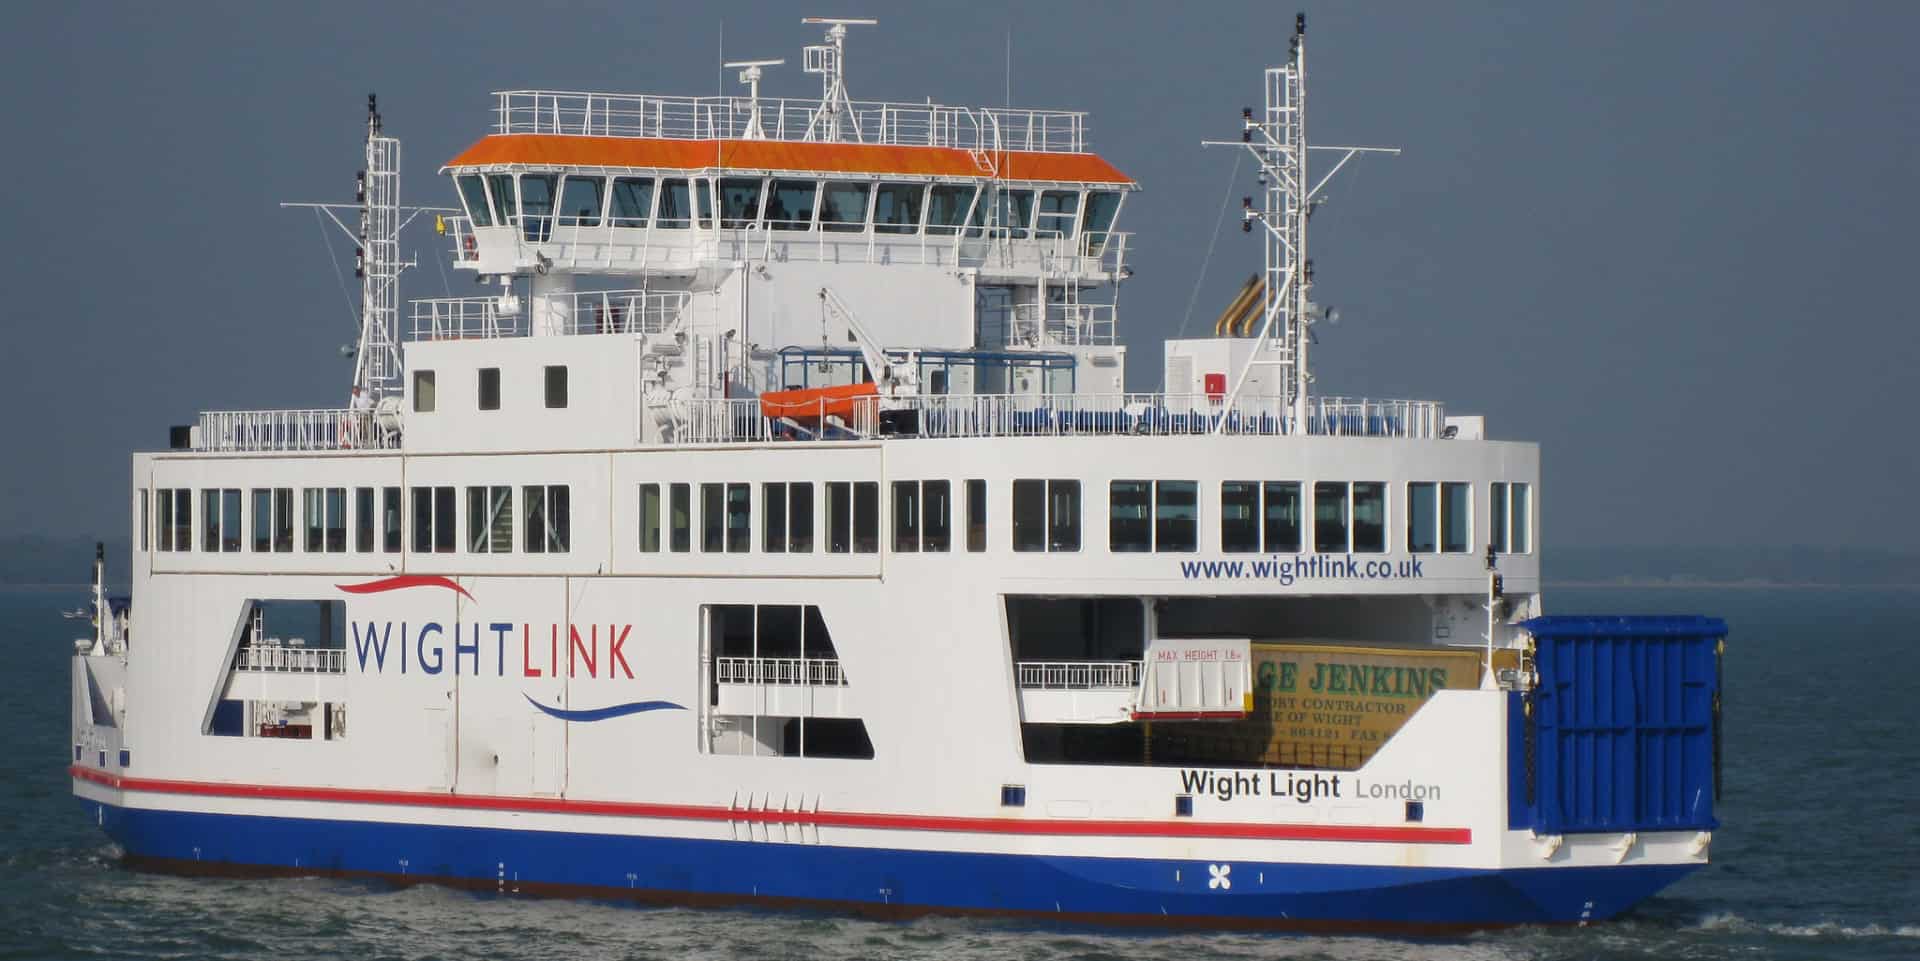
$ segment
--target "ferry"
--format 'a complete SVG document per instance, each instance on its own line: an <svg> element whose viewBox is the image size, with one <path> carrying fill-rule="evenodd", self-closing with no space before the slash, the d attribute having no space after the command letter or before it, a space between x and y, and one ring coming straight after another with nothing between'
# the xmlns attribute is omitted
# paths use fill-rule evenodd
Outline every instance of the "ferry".
<svg viewBox="0 0 1920 961"><path fill-rule="evenodd" d="M1080 923L1428 932L1608 920L1705 864L1717 822L1723 622L1708 617L1549 617L1543 600L1540 448L1435 401L1327 395L1309 372L1319 301L1307 231L1329 177L1376 147L1316 147L1307 141L1305 17L1299 17L1255 107L1227 117L1213 155L1252 159L1259 184L1235 210L1265 259L1204 336L1164 342L1159 392L1130 393L1117 309L1134 248L1123 217L1139 184L1091 147L1083 112L852 100L844 65L869 20L811 20L799 72L819 79L817 98L762 94L784 60L735 61L741 92L717 98L524 89L494 93L479 139L444 163L448 208L400 204L401 150L371 98L353 204L315 205L354 245L362 325L343 407L207 411L131 461L129 598L108 597L105 554L95 560L92 623L72 657L71 790L131 867L195 874L369 878L495 893L840 911L887 917L973 914ZM474 296L401 301L402 227L438 230L449 266L475 279Z"/></svg>

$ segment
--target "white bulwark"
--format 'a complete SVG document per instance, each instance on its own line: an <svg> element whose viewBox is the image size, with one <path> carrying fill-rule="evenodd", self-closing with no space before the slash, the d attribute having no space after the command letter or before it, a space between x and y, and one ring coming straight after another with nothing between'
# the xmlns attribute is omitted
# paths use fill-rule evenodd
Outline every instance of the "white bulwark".
<svg viewBox="0 0 1920 961"><path fill-rule="evenodd" d="M1266 104L1228 127L1265 173L1244 219L1269 250L1263 272L1232 292L1211 337L1166 343L1161 393L1128 393L1117 306L1133 246L1121 220L1137 184L1089 147L1083 113L853 100L842 69L874 24L826 20L801 69L821 75L821 99L773 98L761 89L801 82L777 60L740 62L741 94L706 98L531 90L497 93L486 134L443 166L450 209L400 207L397 143L371 109L358 205L332 209L357 246L367 291L353 391L338 409L206 412L166 450L133 455L132 603L96 592L97 630L74 656L73 790L134 862L156 868L424 879L490 891L848 908L885 914L990 913L1219 926L1308 924L1417 930L1602 919L1705 862L1712 801L1602 824L1566 821L1538 755L1577 723L1533 721L1551 684L1535 663L1542 538L1539 448L1433 402L1321 393L1306 364L1314 304L1305 228L1320 182L1308 177L1303 22L1265 81ZM400 303L397 233L415 213L432 221L477 296ZM1329 174L1366 147L1325 154Z"/></svg>

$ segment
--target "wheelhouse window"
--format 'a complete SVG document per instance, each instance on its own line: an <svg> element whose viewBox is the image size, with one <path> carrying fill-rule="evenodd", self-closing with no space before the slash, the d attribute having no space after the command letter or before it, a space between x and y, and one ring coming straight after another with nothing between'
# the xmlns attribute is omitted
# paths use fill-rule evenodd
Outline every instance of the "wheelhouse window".
<svg viewBox="0 0 1920 961"><path fill-rule="evenodd" d="M829 181L823 190L819 217L822 230L832 232L859 232L865 230L872 185L864 182Z"/></svg>
<svg viewBox="0 0 1920 961"><path fill-rule="evenodd" d="M1103 252L1108 241L1109 234L1121 203L1122 195L1116 191L1092 191L1087 194L1084 220L1082 227L1083 247L1088 256L1098 256Z"/></svg>
<svg viewBox="0 0 1920 961"><path fill-rule="evenodd" d="M988 515L987 488L986 480L981 479L969 479L965 483L967 510L967 551L972 552L984 552L987 548Z"/></svg>
<svg viewBox="0 0 1920 961"><path fill-rule="evenodd" d="M690 182L682 178L667 178L660 181L659 209L655 226L664 229L687 229L691 227L692 205Z"/></svg>
<svg viewBox="0 0 1920 961"><path fill-rule="evenodd" d="M1012 190L1004 189L997 195L996 208L996 221L1007 237L1018 239L1026 237L1033 220L1034 193L1030 190Z"/></svg>
<svg viewBox="0 0 1920 961"><path fill-rule="evenodd" d="M413 374L412 389L413 410L417 412L433 412L436 408L436 395L435 372L431 370L415 370Z"/></svg>
<svg viewBox="0 0 1920 961"><path fill-rule="evenodd" d="M525 524L524 550L528 553L567 553L570 548L570 489L568 485L528 485L522 487Z"/></svg>
<svg viewBox="0 0 1920 961"><path fill-rule="evenodd" d="M1080 195L1079 191L1047 190L1041 192L1038 216L1035 224L1037 236L1057 234L1062 237L1071 237L1074 233L1079 213Z"/></svg>
<svg viewBox="0 0 1920 961"><path fill-rule="evenodd" d="M567 175L562 185L558 210L558 225L565 227L594 227L600 225L604 201L603 190L605 182L604 178Z"/></svg>
<svg viewBox="0 0 1920 961"><path fill-rule="evenodd" d="M648 226L653 204L654 182L653 178L620 177L613 180L610 192L611 226L626 228L643 228Z"/></svg>
<svg viewBox="0 0 1920 961"><path fill-rule="evenodd" d="M696 178L694 182L694 195L696 214L696 226L702 229L711 229L714 223L714 181L709 178Z"/></svg>
<svg viewBox="0 0 1920 961"><path fill-rule="evenodd" d="M550 174L522 174L519 179L523 235L527 241L538 243L547 241L551 232L557 181L557 176Z"/></svg>
<svg viewBox="0 0 1920 961"><path fill-rule="evenodd" d="M479 175L469 174L457 178L463 203L474 227L484 227L491 226L493 222L486 195L484 183Z"/></svg>
<svg viewBox="0 0 1920 961"><path fill-rule="evenodd" d="M763 180L756 178L725 178L720 181L721 215L723 229L742 229L757 225L760 215Z"/></svg>
<svg viewBox="0 0 1920 961"><path fill-rule="evenodd" d="M776 230L799 231L809 230L813 222L816 199L818 195L818 182L809 180L774 180L766 204L765 221L769 229Z"/></svg>
<svg viewBox="0 0 1920 961"><path fill-rule="evenodd" d="M926 190L924 184L882 183L876 193L874 219L876 232L888 234L918 234Z"/></svg>
<svg viewBox="0 0 1920 961"><path fill-rule="evenodd" d="M417 486L412 488L413 504L413 552L418 553L454 553L456 545L456 525L455 488L451 486Z"/></svg>
<svg viewBox="0 0 1920 961"><path fill-rule="evenodd" d="M516 220L518 208L513 176L509 174L493 174L487 178L494 210L496 223L503 225L512 225Z"/></svg>
<svg viewBox="0 0 1920 961"><path fill-rule="evenodd" d="M947 235L957 234L966 223L969 213L973 211L974 200L979 188L973 185L936 184L930 188L928 204L927 229L928 234Z"/></svg>
<svg viewBox="0 0 1920 961"><path fill-rule="evenodd" d="M1076 480L1014 480L1013 485L1013 541L1016 552L1071 552L1080 550L1080 482Z"/></svg>
<svg viewBox="0 0 1920 961"><path fill-rule="evenodd" d="M478 408L483 411L492 411L500 409L500 368L480 368L477 373Z"/></svg>
<svg viewBox="0 0 1920 961"><path fill-rule="evenodd" d="M468 536L468 552L473 553L511 553L513 541L512 487L504 485L490 486L471 486L467 487L468 513L467 528Z"/></svg>

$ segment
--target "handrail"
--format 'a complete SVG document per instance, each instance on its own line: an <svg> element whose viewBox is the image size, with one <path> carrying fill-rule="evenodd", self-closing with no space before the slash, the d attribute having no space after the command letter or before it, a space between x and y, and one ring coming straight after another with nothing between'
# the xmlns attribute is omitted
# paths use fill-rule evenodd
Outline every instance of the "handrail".
<svg viewBox="0 0 1920 961"><path fill-rule="evenodd" d="M370 409L305 409L301 410L218 411L201 412L191 448L200 451L304 451L370 449L382 450L399 448L400 432L382 427Z"/></svg>
<svg viewBox="0 0 1920 961"><path fill-rule="evenodd" d="M1132 690L1137 689L1142 661L1120 661L1016 662L1018 686L1022 689L1105 690Z"/></svg>
<svg viewBox="0 0 1920 961"><path fill-rule="evenodd" d="M236 656L235 670L272 673L313 673L344 674L346 670L346 653L345 649L309 648L264 645L239 649Z"/></svg>
<svg viewBox="0 0 1920 961"><path fill-rule="evenodd" d="M837 659L797 658L720 657L714 659L715 681L722 684L764 684L826 686L845 686L847 682Z"/></svg>

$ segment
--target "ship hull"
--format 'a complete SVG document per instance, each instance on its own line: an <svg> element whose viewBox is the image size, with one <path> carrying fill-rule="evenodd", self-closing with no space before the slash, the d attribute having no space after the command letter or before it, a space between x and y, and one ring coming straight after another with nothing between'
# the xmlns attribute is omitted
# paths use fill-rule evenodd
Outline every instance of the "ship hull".
<svg viewBox="0 0 1920 961"><path fill-rule="evenodd" d="M805 908L886 918L907 918L931 914L999 916L1097 924L1441 933L1517 925L1582 923L1612 918L1696 869L1691 864L1486 869L1240 862L1222 879L1203 861L922 851L753 840L734 841L145 809L86 800L87 814L124 850L127 863L138 869L216 876L317 876L378 879L400 884L429 883L499 895L587 897L655 904Z"/></svg>

